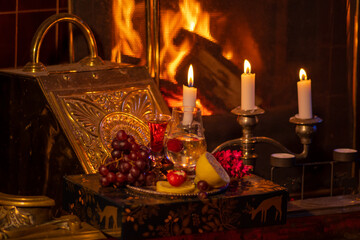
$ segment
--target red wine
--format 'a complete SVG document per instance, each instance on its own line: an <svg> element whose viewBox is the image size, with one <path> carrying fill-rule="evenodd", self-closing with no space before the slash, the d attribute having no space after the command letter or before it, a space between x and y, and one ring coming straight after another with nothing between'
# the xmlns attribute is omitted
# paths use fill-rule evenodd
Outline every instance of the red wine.
<svg viewBox="0 0 360 240"><path fill-rule="evenodd" d="M151 150L154 152L158 152L162 151L163 147L163 143L165 132L168 122L168 121L155 120L151 120L147 122L150 129L150 137L151 135L150 144Z"/></svg>

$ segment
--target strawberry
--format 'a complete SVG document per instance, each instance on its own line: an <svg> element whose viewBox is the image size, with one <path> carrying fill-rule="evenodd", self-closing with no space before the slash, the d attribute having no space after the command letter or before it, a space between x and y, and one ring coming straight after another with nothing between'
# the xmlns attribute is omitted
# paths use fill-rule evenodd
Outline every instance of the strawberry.
<svg viewBox="0 0 360 240"><path fill-rule="evenodd" d="M176 187L181 185L186 179L186 172L182 170L177 170L179 171L171 171L167 173L167 179L168 181L171 185Z"/></svg>
<svg viewBox="0 0 360 240"><path fill-rule="evenodd" d="M180 140L173 138L175 139L169 139L167 143L167 146L168 150L169 150L176 153L176 152L180 152L183 148L183 144Z"/></svg>

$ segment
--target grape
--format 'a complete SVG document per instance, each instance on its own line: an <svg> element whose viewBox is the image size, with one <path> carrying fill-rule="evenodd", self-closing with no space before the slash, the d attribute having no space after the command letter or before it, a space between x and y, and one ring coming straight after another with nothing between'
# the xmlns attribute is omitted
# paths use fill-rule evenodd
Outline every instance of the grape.
<svg viewBox="0 0 360 240"><path fill-rule="evenodd" d="M136 178L130 173L128 173L127 176L127 181L130 183L132 183L136 181Z"/></svg>
<svg viewBox="0 0 360 240"><path fill-rule="evenodd" d="M209 186L207 182L203 180L202 180L197 183L197 187L200 191L204 191L208 190Z"/></svg>
<svg viewBox="0 0 360 240"><path fill-rule="evenodd" d="M143 183L137 180L136 180L133 185L137 187L139 187L143 185Z"/></svg>
<svg viewBox="0 0 360 240"><path fill-rule="evenodd" d="M141 145L140 146L140 150L143 150L149 153L150 152L149 148L145 147L147 146Z"/></svg>
<svg viewBox="0 0 360 240"><path fill-rule="evenodd" d="M106 164L106 165L109 171L112 172L116 171L116 167L117 169L116 165L117 165L111 157L109 157L108 159L107 157Z"/></svg>
<svg viewBox="0 0 360 240"><path fill-rule="evenodd" d="M143 184L145 181L145 173L144 172L140 173L140 175L138 177L137 181L138 181Z"/></svg>
<svg viewBox="0 0 360 240"><path fill-rule="evenodd" d="M119 130L116 135L117 139L120 141L126 141L128 137L128 136L124 130Z"/></svg>
<svg viewBox="0 0 360 240"><path fill-rule="evenodd" d="M116 177L115 173L113 172L109 172L106 176L106 178L109 182L110 183L115 183Z"/></svg>
<svg viewBox="0 0 360 240"><path fill-rule="evenodd" d="M207 193L205 192L200 192L198 195L199 198L202 199L206 199L207 197Z"/></svg>
<svg viewBox="0 0 360 240"><path fill-rule="evenodd" d="M129 158L129 154L124 154L123 160L127 162L131 162L131 159Z"/></svg>
<svg viewBox="0 0 360 240"><path fill-rule="evenodd" d="M152 172L147 172L145 177L145 181L147 186L151 186L155 185L156 181L156 175Z"/></svg>
<svg viewBox="0 0 360 240"><path fill-rule="evenodd" d="M147 165L145 161L139 159L135 161L135 166L136 166L142 171L144 171L145 170Z"/></svg>
<svg viewBox="0 0 360 240"><path fill-rule="evenodd" d="M115 137L111 144L112 148L115 149L120 150L121 146L120 148L120 141L118 141Z"/></svg>
<svg viewBox="0 0 360 240"><path fill-rule="evenodd" d="M127 178L126 175L120 172L117 172L116 175L116 183L120 185L126 182Z"/></svg>
<svg viewBox="0 0 360 240"><path fill-rule="evenodd" d="M107 179L107 177L103 176L100 177L100 182L101 186L105 187L109 185L110 183Z"/></svg>
<svg viewBox="0 0 360 240"><path fill-rule="evenodd" d="M112 184L115 186L121 187L125 184L130 184L136 186L148 185L155 185L157 179L155 174L149 171L150 169L150 162L149 158L150 150L146 146L138 144L133 136L128 134L123 130L119 130L111 143L111 157L107 158L104 164L99 167L99 172L101 176L100 180L101 186L107 186Z"/></svg>
<svg viewBox="0 0 360 240"><path fill-rule="evenodd" d="M135 151L139 151L140 150L140 146L135 142L130 143L131 145L131 150Z"/></svg>
<svg viewBox="0 0 360 240"><path fill-rule="evenodd" d="M111 155L113 159L117 159L121 157L121 151L116 149L114 149L111 153Z"/></svg>
<svg viewBox="0 0 360 240"><path fill-rule="evenodd" d="M129 159L132 160L137 160L138 156L137 152L135 151L131 151L128 156L129 156Z"/></svg>
<svg viewBox="0 0 360 240"><path fill-rule="evenodd" d="M131 149L131 144L127 141L123 142L123 144L121 150L125 151L124 152L124 154L129 154L129 153Z"/></svg>
<svg viewBox="0 0 360 240"><path fill-rule="evenodd" d="M148 159L149 155L148 151L142 150L140 150L139 155L139 159L144 160Z"/></svg>
<svg viewBox="0 0 360 240"><path fill-rule="evenodd" d="M129 172L133 177L138 178L138 177L140 174L140 169L136 166L132 166L132 167Z"/></svg>
<svg viewBox="0 0 360 240"><path fill-rule="evenodd" d="M134 143L135 141L134 137L132 135L128 135L127 141L131 143Z"/></svg>
<svg viewBox="0 0 360 240"><path fill-rule="evenodd" d="M123 162L120 163L120 170L123 174L127 174L130 170L132 167L130 163L128 162L123 161Z"/></svg>
<svg viewBox="0 0 360 240"><path fill-rule="evenodd" d="M106 176L108 174L109 170L106 166L102 165L99 167L99 172L102 176Z"/></svg>

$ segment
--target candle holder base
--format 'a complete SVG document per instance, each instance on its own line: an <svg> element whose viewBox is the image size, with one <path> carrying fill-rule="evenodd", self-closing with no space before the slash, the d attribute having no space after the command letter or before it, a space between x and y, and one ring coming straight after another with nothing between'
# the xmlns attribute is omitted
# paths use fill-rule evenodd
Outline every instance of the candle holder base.
<svg viewBox="0 0 360 240"><path fill-rule="evenodd" d="M253 129L258 123L258 116L266 112L262 109L257 107L251 110L243 110L239 105L230 112L238 116L237 121L242 128L243 137L227 141L221 144L212 151L213 153L230 146L236 145L240 146L240 150L242 151L242 159L245 164L255 167L257 156L255 152L255 143L268 143L280 149L284 153L273 154L270 159L270 163L273 168L278 167L282 168L287 167L291 167L295 165L295 159L303 159L307 158L309 151L309 146L312 140L312 134L316 132L316 124L322 123L322 119L316 116L309 119L301 119L296 115L290 118L289 122L296 125L295 130L296 134L298 135L303 146L303 151L300 153L294 153L292 152L279 142L271 138L265 137L255 137L253 134Z"/></svg>
<svg viewBox="0 0 360 240"><path fill-rule="evenodd" d="M230 112L238 116L237 121L242 127L243 136L240 139L240 146L242 153L242 159L245 165L251 165L254 169L256 163L257 155L255 152L255 145L256 141L253 137L253 128L257 125L258 121L258 115L264 114L266 112L262 109L257 107L251 110L244 110L239 106L235 108Z"/></svg>
<svg viewBox="0 0 360 240"><path fill-rule="evenodd" d="M285 168L291 167L294 166L295 162L295 155L287 153L275 153L270 155L270 163L272 167Z"/></svg>
<svg viewBox="0 0 360 240"><path fill-rule="evenodd" d="M289 120L290 123L296 124L295 132L299 137L302 145L307 145L311 144L312 138L313 133L317 131L316 124L322 123L322 119L314 115L314 117L309 119L304 119L298 118L298 115L292 116Z"/></svg>
<svg viewBox="0 0 360 240"><path fill-rule="evenodd" d="M357 158L357 150L353 149L345 148L340 148L338 149L334 149L333 152L333 160L337 162L352 162L356 160Z"/></svg>

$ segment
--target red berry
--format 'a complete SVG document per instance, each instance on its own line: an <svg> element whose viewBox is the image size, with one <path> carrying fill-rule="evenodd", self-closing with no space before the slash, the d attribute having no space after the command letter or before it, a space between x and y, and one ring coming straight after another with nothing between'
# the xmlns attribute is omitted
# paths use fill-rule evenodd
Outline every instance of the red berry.
<svg viewBox="0 0 360 240"><path fill-rule="evenodd" d="M180 171L172 171L168 172L166 176L169 183L173 186L180 186L186 179L186 172L182 170L178 170Z"/></svg>
<svg viewBox="0 0 360 240"><path fill-rule="evenodd" d="M177 139L173 138L175 139L169 139L167 143L167 146L168 150L169 150L173 152L179 152L183 149L183 145L181 141Z"/></svg>

